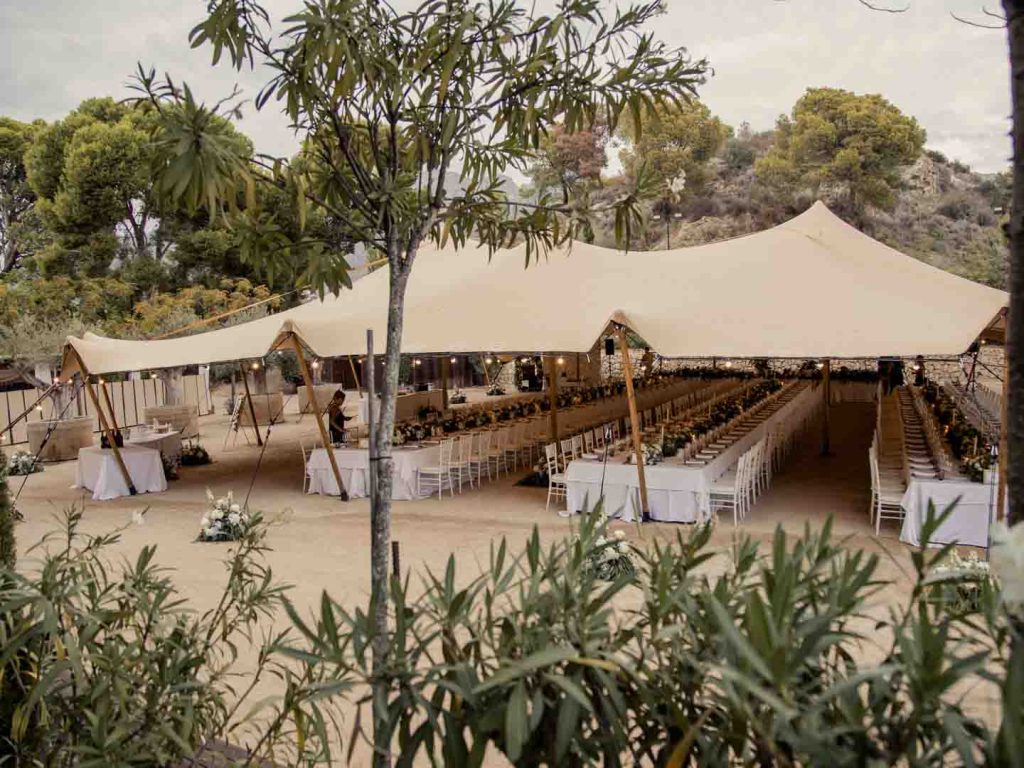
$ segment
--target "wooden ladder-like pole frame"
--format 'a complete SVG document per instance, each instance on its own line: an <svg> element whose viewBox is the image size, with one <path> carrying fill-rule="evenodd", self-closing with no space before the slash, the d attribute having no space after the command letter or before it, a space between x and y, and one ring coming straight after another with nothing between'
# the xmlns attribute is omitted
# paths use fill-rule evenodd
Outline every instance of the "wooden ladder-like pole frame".
<svg viewBox="0 0 1024 768"><path fill-rule="evenodd" d="M245 392L245 396L247 401L253 428L258 446L262 447L263 441L258 425L254 404L248 382L248 374L243 364L240 361L239 365Z"/></svg>
<svg viewBox="0 0 1024 768"><path fill-rule="evenodd" d="M96 409L99 423L106 436L114 457L131 496L137 495L137 491L120 451L116 443L115 436L107 419L91 379L91 375L77 351L73 350L79 369L79 373L91 400Z"/></svg>
<svg viewBox="0 0 1024 768"><path fill-rule="evenodd" d="M340 497L342 501L348 501L348 494L343 483L340 472L329 435L323 421L323 415L318 402L312 376L298 337L293 332L289 336L289 341L294 350L302 375L310 395L310 401L321 438L322 444L327 454L331 468L337 483Z"/></svg>

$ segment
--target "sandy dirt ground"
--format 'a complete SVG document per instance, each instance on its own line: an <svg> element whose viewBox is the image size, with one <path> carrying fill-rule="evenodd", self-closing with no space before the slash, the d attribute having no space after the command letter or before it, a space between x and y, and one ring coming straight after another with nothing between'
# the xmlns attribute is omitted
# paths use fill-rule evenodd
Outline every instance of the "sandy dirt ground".
<svg viewBox="0 0 1024 768"><path fill-rule="evenodd" d="M250 505L281 521L269 531L269 561L277 578L292 585L291 598L303 611L312 608L324 589L345 606L365 605L369 588L369 505L365 499L343 503L335 498L302 495L302 461L298 441L317 442L314 420L294 414L274 428L264 455L243 439L224 450L227 416L210 416L201 421L202 441L214 458L213 465L183 469L166 493L102 502L85 501L84 530L103 533L127 525L113 554L131 557L145 544L158 544L157 562L174 569L173 580L197 609L210 606L226 580L222 559L226 545L196 543L198 521L207 507L206 488L218 495L231 491L243 498L252 483ZM880 576L894 581L871 609L884 612L890 603L905 598L909 585L909 549L898 541L898 529L891 525L876 539L867 519L870 489L867 456L874 416L872 404L846 403L832 410L832 455L823 458L818 451L820 431L811 429L740 529L767 543L778 524L795 534L834 515L836 532L852 546L882 554ZM516 549L536 525L545 539L570 534L574 522L544 510L545 489L515 486L520 474L450 498L394 503L393 538L401 543L402 570L441 569L452 553L465 576L478 573L478 563L486 562L491 542L504 535ZM62 507L83 502L82 491L73 488L74 462L47 466L44 472L29 477L17 505L26 518L16 529L21 551L54 527L54 516ZM643 540L675 538L679 525L645 523ZM728 547L737 533L730 521L723 520L714 533L715 547ZM634 541L639 537L634 524L612 523ZM131 525L133 511L148 508L143 525ZM987 709L995 705L985 696L977 704ZM865 656L876 655L878 648L865 647ZM19 564L30 569L31 557ZM16 491L21 478L11 478Z"/></svg>

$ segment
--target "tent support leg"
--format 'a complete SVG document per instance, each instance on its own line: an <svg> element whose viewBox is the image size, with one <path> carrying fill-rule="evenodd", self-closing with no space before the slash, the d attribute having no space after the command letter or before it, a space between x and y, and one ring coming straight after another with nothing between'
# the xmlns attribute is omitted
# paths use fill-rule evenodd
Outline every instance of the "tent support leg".
<svg viewBox="0 0 1024 768"><path fill-rule="evenodd" d="M322 444L327 454L332 471L337 483L341 500L348 501L348 495L343 483L328 433L323 421L323 414L319 406L312 376L300 343L295 335L291 334L290 339L305 383L310 394L310 401L321 438Z"/></svg>
<svg viewBox="0 0 1024 768"><path fill-rule="evenodd" d="M239 365L249 411L258 446L262 447L263 442L258 425L253 401L248 381L247 373L241 362Z"/></svg>
<svg viewBox="0 0 1024 768"><path fill-rule="evenodd" d="M633 381L633 373L631 360L625 335L621 326L616 326L616 334L621 350L630 422L637 469L641 504L641 519L647 518L650 512L643 458L643 447L636 398Z"/></svg>
<svg viewBox="0 0 1024 768"><path fill-rule="evenodd" d="M831 454L830 435L831 382L830 378L831 366L830 358L823 361L823 410L822 433L821 456L827 456Z"/></svg>
<svg viewBox="0 0 1024 768"><path fill-rule="evenodd" d="M557 358L553 356L548 357L549 369L549 375L548 388L550 419L550 432L552 442L556 444L557 449L559 439L558 418L558 381Z"/></svg>
<svg viewBox="0 0 1024 768"><path fill-rule="evenodd" d="M90 375L79 355L75 352L81 377L96 410L100 425L106 435L109 444L117 464L131 496L137 495L137 491L132 480L116 442L114 434L107 420L94 386L90 380Z"/></svg>
<svg viewBox="0 0 1024 768"><path fill-rule="evenodd" d="M1000 435L998 452L997 485L997 511L996 520L1005 521L1007 453L1007 425L1009 389L1008 385L1009 377L1008 373L1009 365L1005 344L1003 350L1004 361L1002 383L1002 391L1000 425Z"/></svg>
<svg viewBox="0 0 1024 768"><path fill-rule="evenodd" d="M114 431L119 431L120 428L118 424L107 384L106 380L100 379L100 388L110 416L110 420Z"/></svg>
<svg viewBox="0 0 1024 768"><path fill-rule="evenodd" d="M358 395L361 399L363 395L363 391L361 381L354 363L352 356L348 354L348 361L350 365L350 368L354 378Z"/></svg>
<svg viewBox="0 0 1024 768"><path fill-rule="evenodd" d="M449 359L446 355L441 358L440 374L441 378L442 400L442 412L447 411L449 407Z"/></svg>

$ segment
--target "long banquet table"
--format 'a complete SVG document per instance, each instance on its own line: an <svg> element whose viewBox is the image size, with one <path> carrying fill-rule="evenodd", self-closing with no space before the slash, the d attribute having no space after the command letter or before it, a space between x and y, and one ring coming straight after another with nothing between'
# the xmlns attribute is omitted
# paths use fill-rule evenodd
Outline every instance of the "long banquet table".
<svg viewBox="0 0 1024 768"><path fill-rule="evenodd" d="M421 498L416 492L416 474L420 467L437 466L441 457L438 444L423 444L418 446L411 445L395 446L392 450L394 469L392 498L398 500L409 500ZM343 482L350 498L363 498L369 495L369 451L365 448L334 448L334 453ZM307 466L309 481L308 494L339 495L339 490L325 448L316 448L311 453Z"/></svg>
<svg viewBox="0 0 1024 768"><path fill-rule="evenodd" d="M993 518L992 514L996 496L995 485L973 482L966 479L929 479L911 477L901 503L905 513L900 536L901 541L917 546L921 545L921 531L931 501L937 515L943 512L955 501L955 506L949 516L938 528L930 541L930 545L956 544L979 547L988 547L988 530Z"/></svg>
<svg viewBox="0 0 1024 768"><path fill-rule="evenodd" d="M816 387L806 386L792 399L762 423L728 447L710 462L703 465L686 465L679 456L670 458L658 464L644 467L651 518L657 521L692 523L707 519L709 512L708 493L712 484L735 464L743 453L763 438L768 431L790 420L797 420L820 404L820 393ZM588 511L595 507L603 491L604 509L607 514L627 520L634 520L640 507L638 475L635 464L625 464L632 451L626 451L608 459L607 463L600 460L583 459L570 462L566 472L567 490L567 509L572 512Z"/></svg>

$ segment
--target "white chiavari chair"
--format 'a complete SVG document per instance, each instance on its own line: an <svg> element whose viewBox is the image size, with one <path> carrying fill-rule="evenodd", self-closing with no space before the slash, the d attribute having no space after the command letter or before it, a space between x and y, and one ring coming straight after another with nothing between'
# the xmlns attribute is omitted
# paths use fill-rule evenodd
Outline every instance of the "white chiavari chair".
<svg viewBox="0 0 1024 768"><path fill-rule="evenodd" d="M421 467L417 469L416 479L417 495L421 496L433 494L423 494L424 486L431 489L437 487L439 501L443 496L443 490L447 487L454 498L454 485L451 468L454 445L454 439L446 438L441 441L439 448L439 465L431 467Z"/></svg>

